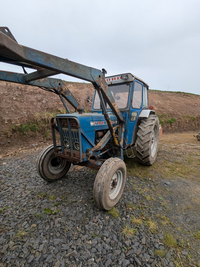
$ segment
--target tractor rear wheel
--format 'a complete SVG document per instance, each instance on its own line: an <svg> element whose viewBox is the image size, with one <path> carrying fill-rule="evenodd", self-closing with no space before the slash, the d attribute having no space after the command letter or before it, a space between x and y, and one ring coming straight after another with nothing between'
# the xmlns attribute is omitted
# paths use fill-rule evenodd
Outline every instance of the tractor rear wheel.
<svg viewBox="0 0 200 267"><path fill-rule="evenodd" d="M49 182L51 182L59 179L63 177L68 172L71 165L71 163L62 158L56 157L54 154L54 147L55 146L51 145L47 147L39 154L36 165L38 174L45 180Z"/></svg>
<svg viewBox="0 0 200 267"><path fill-rule="evenodd" d="M157 155L159 139L159 121L157 116L155 115L151 115L146 119L142 120L138 128L136 144L137 157L139 160L143 165L153 165L156 159Z"/></svg>
<svg viewBox="0 0 200 267"><path fill-rule="evenodd" d="M116 205L120 198L123 192L126 180L126 167L125 162L118 158L108 158L103 164L100 168L95 179L93 191L93 196L96 203L99 208L105 210L109 210Z"/></svg>

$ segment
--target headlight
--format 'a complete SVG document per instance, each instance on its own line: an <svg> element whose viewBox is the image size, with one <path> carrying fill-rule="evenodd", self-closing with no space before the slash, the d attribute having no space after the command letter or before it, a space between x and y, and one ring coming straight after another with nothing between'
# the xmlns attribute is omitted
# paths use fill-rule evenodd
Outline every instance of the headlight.
<svg viewBox="0 0 200 267"><path fill-rule="evenodd" d="M75 142L74 145L74 149L76 150L80 150L80 146L78 142Z"/></svg>
<svg viewBox="0 0 200 267"><path fill-rule="evenodd" d="M70 147L69 141L66 139L64 141L64 147L67 149L71 148Z"/></svg>
<svg viewBox="0 0 200 267"><path fill-rule="evenodd" d="M122 74L121 78L123 79L121 80L128 80L128 75L126 74Z"/></svg>
<svg viewBox="0 0 200 267"><path fill-rule="evenodd" d="M131 115L131 119L129 120L134 121L135 121L137 117L137 112L132 112Z"/></svg>

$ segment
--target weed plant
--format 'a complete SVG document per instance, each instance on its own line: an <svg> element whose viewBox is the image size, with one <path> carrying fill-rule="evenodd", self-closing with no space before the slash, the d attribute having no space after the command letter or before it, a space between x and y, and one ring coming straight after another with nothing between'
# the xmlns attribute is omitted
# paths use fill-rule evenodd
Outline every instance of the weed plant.
<svg viewBox="0 0 200 267"><path fill-rule="evenodd" d="M112 215L113 217L118 218L119 216L118 210L117 210L114 206L111 210L107 211L107 213Z"/></svg>
<svg viewBox="0 0 200 267"><path fill-rule="evenodd" d="M17 123L13 125L11 129L7 129L4 131L4 135L9 138L13 133L18 134L26 136L33 136L38 134L36 133L41 133L45 139L49 139L48 138L51 132L50 129L50 124L51 118L52 118L59 114L63 114L66 113L65 110L59 110L61 111L53 112L49 112L35 113L30 120L24 123Z"/></svg>
<svg viewBox="0 0 200 267"><path fill-rule="evenodd" d="M177 246L177 242L175 238L171 234L165 233L163 241L165 245L171 248L176 248Z"/></svg>

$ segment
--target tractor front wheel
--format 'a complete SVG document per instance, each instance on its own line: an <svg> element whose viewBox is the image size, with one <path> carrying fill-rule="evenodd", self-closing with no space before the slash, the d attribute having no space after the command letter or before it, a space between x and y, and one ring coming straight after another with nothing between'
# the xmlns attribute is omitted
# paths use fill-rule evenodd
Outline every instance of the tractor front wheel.
<svg viewBox="0 0 200 267"><path fill-rule="evenodd" d="M123 192L126 180L126 167L125 162L118 158L108 158L110 159L106 160L100 168L95 179L93 193L94 199L96 203L99 208L105 210L109 210L113 208L117 203L121 197Z"/></svg>
<svg viewBox="0 0 200 267"><path fill-rule="evenodd" d="M59 179L63 177L68 172L71 165L71 163L62 158L56 157L54 154L54 147L55 146L51 145L47 147L39 154L36 165L38 174L45 180L49 182L51 182Z"/></svg>
<svg viewBox="0 0 200 267"><path fill-rule="evenodd" d="M157 155L159 138L159 121L157 116L155 115L151 115L146 119L142 120L139 126L138 133L137 131L136 149L137 153L137 157L142 164L145 165L153 165L156 159Z"/></svg>

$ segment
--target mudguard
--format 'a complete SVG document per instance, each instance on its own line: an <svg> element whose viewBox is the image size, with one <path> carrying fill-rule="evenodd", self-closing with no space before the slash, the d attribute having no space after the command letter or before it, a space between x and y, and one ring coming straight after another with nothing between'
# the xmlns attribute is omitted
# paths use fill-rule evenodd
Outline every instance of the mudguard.
<svg viewBox="0 0 200 267"><path fill-rule="evenodd" d="M154 110L146 109L144 110L142 110L139 116L139 118L147 118L151 115L149 114L155 114L155 111Z"/></svg>

